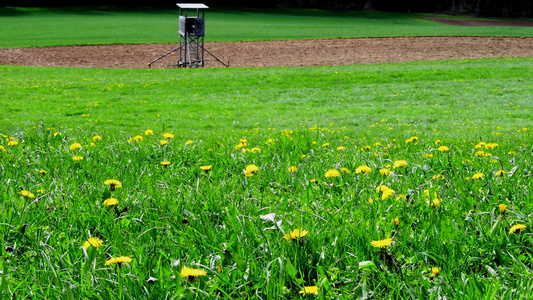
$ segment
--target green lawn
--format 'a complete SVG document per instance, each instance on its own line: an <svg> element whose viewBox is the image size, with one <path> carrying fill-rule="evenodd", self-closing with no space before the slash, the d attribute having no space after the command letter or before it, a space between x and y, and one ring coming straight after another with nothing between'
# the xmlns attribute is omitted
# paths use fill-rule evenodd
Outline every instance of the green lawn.
<svg viewBox="0 0 533 300"><path fill-rule="evenodd" d="M206 41L241 41L264 40L320 38L376 37L397 36L533 36L533 27L464 27L443 25L426 19L419 15L377 12L334 12L303 10L227 10L214 8L206 10ZM18 8L0 8L2 27L0 34L0 48L31 47L69 45L143 43L175 43L178 39L178 9L158 10L149 9L129 10L82 8L70 9Z"/></svg>

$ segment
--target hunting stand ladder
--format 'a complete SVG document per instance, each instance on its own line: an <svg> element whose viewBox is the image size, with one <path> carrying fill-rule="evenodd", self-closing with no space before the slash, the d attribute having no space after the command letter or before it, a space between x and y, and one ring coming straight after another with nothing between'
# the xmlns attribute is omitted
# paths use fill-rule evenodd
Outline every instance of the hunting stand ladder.
<svg viewBox="0 0 533 300"><path fill-rule="evenodd" d="M205 51L226 67L229 67L229 60L227 64L222 61L204 47L205 26L204 11L208 6L198 3L177 3L179 10L179 47L176 48L162 55L149 63L148 64L149 68L154 63L159 60L176 51L179 51L179 60L174 66L182 68L197 68L205 66ZM189 16L189 9L196 9L196 15Z"/></svg>

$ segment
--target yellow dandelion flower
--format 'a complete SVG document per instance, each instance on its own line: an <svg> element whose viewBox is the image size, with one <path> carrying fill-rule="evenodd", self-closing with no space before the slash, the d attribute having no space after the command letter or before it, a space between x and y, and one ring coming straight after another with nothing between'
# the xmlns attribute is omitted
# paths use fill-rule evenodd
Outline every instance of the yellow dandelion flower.
<svg viewBox="0 0 533 300"><path fill-rule="evenodd" d="M4 146L0 145L0 150L5 151L6 151Z"/></svg>
<svg viewBox="0 0 533 300"><path fill-rule="evenodd" d="M508 152L508 154L513 155L517 154L516 153L516 151L512 151L512 150Z"/></svg>
<svg viewBox="0 0 533 300"><path fill-rule="evenodd" d="M404 194L399 194L396 198L395 200L398 201L404 199L406 199L406 195Z"/></svg>
<svg viewBox="0 0 533 300"><path fill-rule="evenodd" d="M395 191L389 188L383 191L382 192L382 200L385 200L391 196L395 193Z"/></svg>
<svg viewBox="0 0 533 300"><path fill-rule="evenodd" d="M12 140L8 142L7 145L10 146L14 146L18 145L19 142L14 140Z"/></svg>
<svg viewBox="0 0 533 300"><path fill-rule="evenodd" d="M37 193L44 194L45 193L44 189L39 189L38 188Z"/></svg>
<svg viewBox="0 0 533 300"><path fill-rule="evenodd" d="M184 144L189 145L190 145L194 143L192 140L189 140Z"/></svg>
<svg viewBox="0 0 533 300"><path fill-rule="evenodd" d="M480 157L485 156L485 155L484 151L480 150L481 151L477 151L475 154L476 157Z"/></svg>
<svg viewBox="0 0 533 300"><path fill-rule="evenodd" d="M249 150L253 153L259 153L263 150L259 149L261 148L255 147Z"/></svg>
<svg viewBox="0 0 533 300"><path fill-rule="evenodd" d="M505 214L507 210L507 205L505 204L499 204L499 210L501 214Z"/></svg>
<svg viewBox="0 0 533 300"><path fill-rule="evenodd" d="M499 170L496 172L496 176L501 177L503 177L507 172L503 170Z"/></svg>
<svg viewBox="0 0 533 300"><path fill-rule="evenodd" d="M329 147L330 145L330 143L325 143L321 145L324 147Z"/></svg>
<svg viewBox="0 0 533 300"><path fill-rule="evenodd" d="M31 199L35 198L35 195L34 194L30 192L25 190L21 190L20 192L19 190L19 195L20 195L26 198L31 198Z"/></svg>
<svg viewBox="0 0 533 300"><path fill-rule="evenodd" d="M485 175L482 173L477 173L473 175L472 178L473 179L480 179L484 177Z"/></svg>
<svg viewBox="0 0 533 300"><path fill-rule="evenodd" d="M305 288L298 293L306 295L309 294L317 294L319 288L316 286L305 286L303 287Z"/></svg>
<svg viewBox="0 0 533 300"><path fill-rule="evenodd" d="M130 257L126 256L122 256L118 257L112 258L105 262L105 266L116 264L118 264L120 267L122 263L128 263L132 261L132 260Z"/></svg>
<svg viewBox="0 0 533 300"><path fill-rule="evenodd" d="M161 164L163 167L167 167L172 163L170 161L161 161L160 165Z"/></svg>
<svg viewBox="0 0 533 300"><path fill-rule="evenodd" d="M360 165L362 166L357 167L355 173L358 174L363 173L361 174L369 173L371 172L371 168L365 165Z"/></svg>
<svg viewBox="0 0 533 300"><path fill-rule="evenodd" d="M153 130L149 129L145 130L144 134L148 136L153 135L154 134Z"/></svg>
<svg viewBox="0 0 533 300"><path fill-rule="evenodd" d="M435 143L437 145L441 144L441 140L436 140Z"/></svg>
<svg viewBox="0 0 533 300"><path fill-rule="evenodd" d="M162 136L167 139L172 139L176 136L174 134L166 132L167 133L163 133Z"/></svg>
<svg viewBox="0 0 533 300"><path fill-rule="evenodd" d="M435 267L433 267L431 271L432 271L431 277L435 277L439 275L441 268Z"/></svg>
<svg viewBox="0 0 533 300"><path fill-rule="evenodd" d="M301 228L297 228L292 231L284 236L284 240L285 238L288 242L289 241L292 239L296 239L304 237L308 234L308 231Z"/></svg>
<svg viewBox="0 0 533 300"><path fill-rule="evenodd" d="M493 149L499 146L497 143L487 143L485 146L486 150L487 148L488 150Z"/></svg>
<svg viewBox="0 0 533 300"><path fill-rule="evenodd" d="M381 175L388 176L390 175L390 170L385 168L383 168L379 170L379 172Z"/></svg>
<svg viewBox="0 0 533 300"><path fill-rule="evenodd" d="M337 151L344 151L346 148L343 146L339 146L338 148L337 146Z"/></svg>
<svg viewBox="0 0 533 300"><path fill-rule="evenodd" d="M144 138L140 135L136 135L138 136L131 137L129 140L129 142L133 142L142 141Z"/></svg>
<svg viewBox="0 0 533 300"><path fill-rule="evenodd" d="M95 237L92 237L88 239L88 240L84 242L83 246L87 251L88 249L88 248L92 246L92 247L96 249L100 248L103 244L103 241Z"/></svg>
<svg viewBox="0 0 533 300"><path fill-rule="evenodd" d="M92 137L92 139L94 142L102 140L102 137L98 135L96 135Z"/></svg>
<svg viewBox="0 0 533 300"><path fill-rule="evenodd" d="M437 150L441 152L445 152L449 151L449 147L445 146L440 146Z"/></svg>
<svg viewBox="0 0 533 300"><path fill-rule="evenodd" d="M120 181L113 179L109 179L104 181L104 184L109 186L110 190L113 191L117 188L121 188L122 187L122 183Z"/></svg>
<svg viewBox="0 0 533 300"><path fill-rule="evenodd" d="M384 185L380 185L376 187L376 191L378 192L382 192L388 189L391 189L388 186Z"/></svg>
<svg viewBox="0 0 533 300"><path fill-rule="evenodd" d="M305 158L308 156L304 154L301 154L300 156L301 158Z"/></svg>
<svg viewBox="0 0 533 300"><path fill-rule="evenodd" d="M72 150L78 150L82 148L82 145L79 143L74 143L70 145L69 149Z"/></svg>
<svg viewBox="0 0 533 300"><path fill-rule="evenodd" d="M76 161L80 161L84 159L84 157L82 156L74 156L73 155L72 160Z"/></svg>
<svg viewBox="0 0 533 300"><path fill-rule="evenodd" d="M185 266L184 266L181 271L180 273L181 277L190 277L192 276L195 277L208 275L206 271L201 269L189 268Z"/></svg>
<svg viewBox="0 0 533 300"><path fill-rule="evenodd" d="M519 224L512 226L509 232L509 234L513 234L518 233L526 229L527 227L526 225L522 224Z"/></svg>
<svg viewBox="0 0 533 300"><path fill-rule="evenodd" d="M429 206L434 207L439 207L441 203L440 199L436 198L435 197Z"/></svg>
<svg viewBox="0 0 533 300"><path fill-rule="evenodd" d="M206 165L204 166L200 166L200 169L206 172L207 173L212 169L212 165Z"/></svg>
<svg viewBox="0 0 533 300"><path fill-rule="evenodd" d="M433 180L437 180L442 179L442 180L446 178L441 174L437 174L433 176L432 177Z"/></svg>
<svg viewBox="0 0 533 300"><path fill-rule="evenodd" d="M163 145L167 145L168 144L168 140L160 140L160 144Z"/></svg>
<svg viewBox="0 0 533 300"><path fill-rule="evenodd" d="M411 143L417 142L418 141L418 137L414 136L410 138L405 141L406 144Z"/></svg>
<svg viewBox="0 0 533 300"><path fill-rule="evenodd" d="M327 178L331 178L340 177L340 172L335 169L331 169L327 171L326 170L325 177Z"/></svg>
<svg viewBox="0 0 533 300"><path fill-rule="evenodd" d="M47 173L47 171L42 169L38 171L40 172L39 173L42 175L46 175Z"/></svg>
<svg viewBox="0 0 533 300"><path fill-rule="evenodd" d="M392 222L395 226L399 226L399 217L395 218L394 219L393 217Z"/></svg>
<svg viewBox="0 0 533 300"><path fill-rule="evenodd" d="M341 170L341 172L349 174L350 173L349 169L348 169L344 167L342 168L341 168L340 172Z"/></svg>
<svg viewBox="0 0 533 300"><path fill-rule="evenodd" d="M295 166L291 166L288 168L288 172L295 173L293 172L297 172L297 167Z"/></svg>
<svg viewBox="0 0 533 300"><path fill-rule="evenodd" d="M259 170L259 167L253 164L250 164L246 166L245 171L248 174L249 173L253 174Z"/></svg>
<svg viewBox="0 0 533 300"><path fill-rule="evenodd" d="M432 158L433 156L434 155L430 153L426 153L425 155L424 153L424 157L428 158Z"/></svg>
<svg viewBox="0 0 533 300"><path fill-rule="evenodd" d="M374 241L371 242L371 246L378 248L385 248L391 245L393 242L392 238L386 238L386 239Z"/></svg>
<svg viewBox="0 0 533 300"><path fill-rule="evenodd" d="M393 167L394 169L399 168L405 167L407 166L407 162L404 160L398 160L393 163Z"/></svg>
<svg viewBox="0 0 533 300"><path fill-rule="evenodd" d="M243 143L239 143L239 144L235 146L235 150L240 150L245 147L247 146L247 145Z"/></svg>
<svg viewBox="0 0 533 300"><path fill-rule="evenodd" d="M104 200L103 205L110 207L113 206L117 205L120 202L115 198L109 198Z"/></svg>

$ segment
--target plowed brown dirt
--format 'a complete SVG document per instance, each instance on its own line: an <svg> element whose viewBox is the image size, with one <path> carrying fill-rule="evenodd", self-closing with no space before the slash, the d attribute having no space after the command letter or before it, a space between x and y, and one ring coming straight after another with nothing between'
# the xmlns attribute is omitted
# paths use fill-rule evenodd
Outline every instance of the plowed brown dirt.
<svg viewBox="0 0 533 300"><path fill-rule="evenodd" d="M225 62L229 62L231 67L299 66L366 64L392 62L423 61L431 60L477 58L508 57L533 57L533 38L493 37L398 37L396 38L362 38L248 42L220 42L206 43L204 47ZM55 47L12 49L0 49L0 64L11 65L115 68L147 68L149 62L170 50L176 48L177 44L135 44L133 45L110 45ZM151 65L155 68L166 68L176 63L180 57L176 52ZM224 67L206 52L206 67Z"/></svg>

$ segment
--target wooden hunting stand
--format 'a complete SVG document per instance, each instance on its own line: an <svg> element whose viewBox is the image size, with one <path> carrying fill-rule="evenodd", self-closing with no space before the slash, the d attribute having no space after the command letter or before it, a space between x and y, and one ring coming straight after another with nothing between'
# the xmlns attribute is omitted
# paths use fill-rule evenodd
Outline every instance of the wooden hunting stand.
<svg viewBox="0 0 533 300"><path fill-rule="evenodd" d="M176 48L162 55L149 63L148 64L149 68L155 62L174 52L179 50L179 59L177 64L171 66L190 68L205 67L205 51L226 67L229 67L229 60L227 64L223 62L210 52L204 47L205 25L205 14L204 10L209 7L200 3L177 3L179 10L179 47ZM196 10L196 14L189 15L189 9Z"/></svg>

